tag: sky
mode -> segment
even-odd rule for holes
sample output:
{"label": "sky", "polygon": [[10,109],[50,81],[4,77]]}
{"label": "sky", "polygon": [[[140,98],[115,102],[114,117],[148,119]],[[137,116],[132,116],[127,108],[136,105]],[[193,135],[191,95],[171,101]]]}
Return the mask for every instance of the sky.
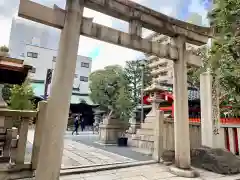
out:
{"label": "sky", "polygon": [[[78,53],[80,55],[87,56],[92,58],[92,71],[103,68],[108,65],[118,64],[124,66],[125,62],[129,60],[133,60],[140,59],[144,57],[143,53],[139,52],[129,49],[106,43],[96,40],[91,39],[86,37],[80,36],[80,41]],[[207,10],[210,5],[210,0],[132,0],[145,6],[170,16],[181,20],[190,21],[195,24],[207,26],[208,22],[206,18]],[[0,45],[8,45],[11,27],[12,17],[18,18],[17,13],[19,4],[19,0],[0,0]],[[108,16],[92,10],[85,8],[84,11],[84,16],[94,18],[94,22],[126,32],[128,31],[128,23]],[[55,4],[62,8],[66,7],[65,6],[65,0],[32,0],[34,1],[47,6],[51,7]],[[144,37],[152,33],[151,31],[144,29],[143,32],[143,37]],[[28,20],[25,22],[30,23]]]}

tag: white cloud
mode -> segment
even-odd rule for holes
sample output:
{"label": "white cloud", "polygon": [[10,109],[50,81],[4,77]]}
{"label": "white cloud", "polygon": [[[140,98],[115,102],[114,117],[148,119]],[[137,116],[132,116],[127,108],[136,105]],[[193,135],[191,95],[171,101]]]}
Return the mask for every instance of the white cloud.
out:
{"label": "white cloud", "polygon": [[[94,58],[92,64],[92,71],[104,68],[105,66],[117,64],[123,66],[124,66],[126,61],[129,60],[133,60],[137,58],[139,56],[141,56],[141,53],[133,50],[114,45],[96,40],[89,38],[81,36],[80,39],[79,48],[78,53],[81,55],[87,56],[96,48],[100,47],[100,52],[98,56],[99,57]],[[84,11],[84,16],[94,18],[94,22],[110,27],[113,27],[113,21],[117,20],[113,18],[104,14],[85,8]],[[138,2],[138,3],[142,1],[143,0],[134,0]]]}
{"label": "white cloud", "polygon": [[3,45],[4,45],[8,46],[9,42],[10,32],[11,26],[11,22],[10,24],[8,19],[1,18],[0,16],[0,33],[1,31],[0,38],[0,46]]}

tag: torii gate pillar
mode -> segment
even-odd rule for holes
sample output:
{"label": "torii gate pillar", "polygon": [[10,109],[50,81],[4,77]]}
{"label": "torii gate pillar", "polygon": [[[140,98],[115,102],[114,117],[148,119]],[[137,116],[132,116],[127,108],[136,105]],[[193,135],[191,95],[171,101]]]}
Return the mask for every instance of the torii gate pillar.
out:
{"label": "torii gate pillar", "polygon": [[42,143],[48,146],[41,146],[40,151],[40,155],[39,162],[37,166],[36,175],[36,180],[58,180],[60,172],[63,150],[64,135],[67,124],[70,102],[72,91],[72,86],[73,82],[79,43],[79,38],[83,12],[84,7],[81,0],[66,0],[66,13],[64,25],[61,34],[58,54],[57,59],[56,66],[53,78],[53,84],[51,90],[51,94],[48,100],[47,110],[46,117],[46,125],[45,130],[43,136]]}
{"label": "torii gate pillar", "polygon": [[174,42],[178,49],[178,55],[179,59],[176,61],[174,61],[174,74],[173,83],[174,105],[174,118],[175,150],[175,164],[178,168],[185,169],[190,169],[191,164],[190,159],[190,143],[189,128],[188,107],[187,74],[187,62],[185,57],[186,45],[186,41],[184,37],[180,36],[176,38],[175,37]]}

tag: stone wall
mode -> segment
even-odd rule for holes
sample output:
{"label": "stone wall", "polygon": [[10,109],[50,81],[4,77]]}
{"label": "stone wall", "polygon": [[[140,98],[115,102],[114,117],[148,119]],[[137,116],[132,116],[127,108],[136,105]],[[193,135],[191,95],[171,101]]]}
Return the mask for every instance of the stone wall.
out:
{"label": "stone wall", "polygon": [[[137,147],[143,150],[140,152],[143,152],[149,155],[150,154],[152,154],[154,145],[154,135],[152,134],[147,133],[143,134],[136,134],[138,133],[129,135],[129,146]],[[174,150],[174,120],[172,119],[164,119],[163,136],[163,149],[166,150]],[[192,122],[189,123],[190,129],[190,144],[191,148],[197,148],[201,146],[201,130],[200,123],[190,123]],[[181,140],[184,141],[184,139]]]}
{"label": "stone wall", "polygon": [[[173,119],[165,119],[164,122],[163,143],[163,148],[169,150],[174,150],[174,123]],[[189,123],[190,129],[190,144],[191,148],[197,148],[201,146],[201,130],[200,123],[191,123],[191,122]],[[184,139],[181,140],[184,141]]]}

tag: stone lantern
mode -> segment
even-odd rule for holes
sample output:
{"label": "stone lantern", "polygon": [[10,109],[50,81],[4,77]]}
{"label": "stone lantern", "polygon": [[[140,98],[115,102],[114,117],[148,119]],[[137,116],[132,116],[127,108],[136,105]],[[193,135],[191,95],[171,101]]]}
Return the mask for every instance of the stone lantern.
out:
{"label": "stone lantern", "polygon": [[164,101],[160,95],[161,92],[164,92],[164,88],[162,86],[161,87],[157,81],[154,81],[151,86],[148,87],[143,91],[151,94],[149,96],[149,100],[152,104],[152,108],[151,110],[147,115],[147,117],[154,117],[156,116],[156,112],[159,107],[160,103]]}

